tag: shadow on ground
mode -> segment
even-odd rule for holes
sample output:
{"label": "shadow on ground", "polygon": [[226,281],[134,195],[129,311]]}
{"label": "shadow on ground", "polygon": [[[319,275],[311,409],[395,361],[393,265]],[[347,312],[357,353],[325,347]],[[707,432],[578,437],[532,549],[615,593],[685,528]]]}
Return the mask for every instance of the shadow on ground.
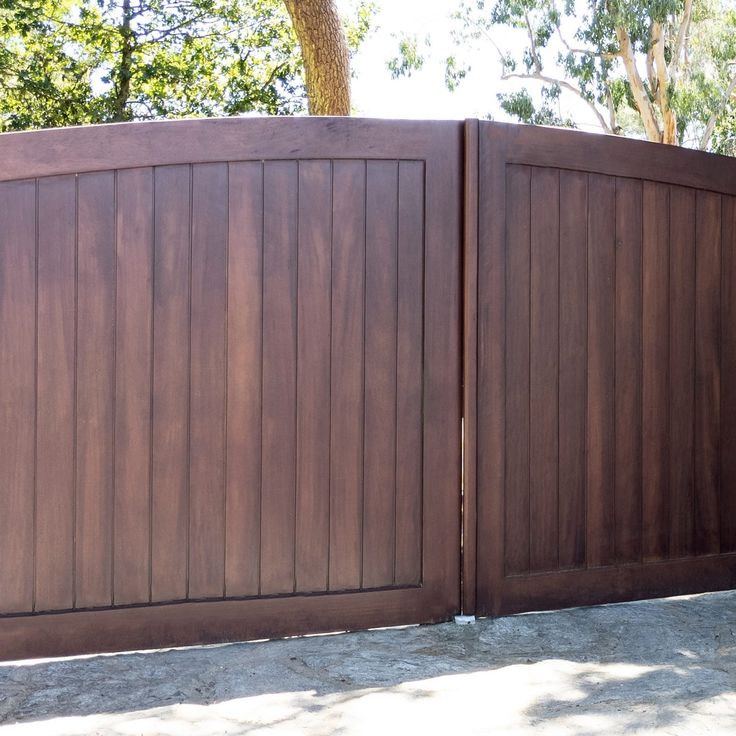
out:
{"label": "shadow on ground", "polygon": [[468,626],[449,624],[276,641],[0,665],[0,733],[40,734],[147,733],[174,734],[318,733],[392,733],[409,726],[412,733],[447,733],[462,724],[462,733],[648,733],[736,733],[736,591],[698,596],[484,620]]}

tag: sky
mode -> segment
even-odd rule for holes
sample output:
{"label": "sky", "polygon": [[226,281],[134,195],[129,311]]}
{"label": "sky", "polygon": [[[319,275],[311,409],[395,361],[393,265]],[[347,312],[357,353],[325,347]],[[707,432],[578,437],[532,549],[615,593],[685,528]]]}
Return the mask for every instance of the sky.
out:
{"label": "sky", "polygon": [[[353,60],[354,79],[352,88],[353,104],[358,115],[369,117],[439,119],[493,116],[495,120],[506,121],[511,119],[500,110],[496,97],[497,93],[510,92],[523,86],[523,82],[502,81],[496,53],[489,44],[477,49],[466,47],[459,50],[451,38],[452,15],[461,0],[375,0],[378,9],[373,21],[373,30]],[[403,35],[415,35],[421,40],[428,36],[431,40],[430,54],[423,69],[407,78],[392,80],[387,65],[388,60],[397,55],[399,38]],[[472,70],[453,93],[446,89],[444,80],[445,70],[443,61],[449,54],[469,60]],[[564,106],[573,113],[581,128],[593,132],[600,131],[591,112],[574,99],[565,99]],[[506,29],[501,32],[504,50],[523,48],[524,37]],[[348,16],[354,0],[337,0],[340,11]],[[529,91],[536,96],[540,87],[539,82],[529,81]]]}
{"label": "sky", "polygon": [[[377,0],[378,11],[373,21],[374,29],[353,61],[354,78],[352,91],[355,106],[360,114],[379,117],[420,118],[459,118],[485,115],[491,106],[495,108],[495,94],[489,89],[481,91],[474,74],[453,93],[446,89],[444,81],[444,66],[441,60],[451,53],[458,53],[450,38],[450,14],[457,8],[458,0]],[[422,70],[412,73],[411,77],[392,80],[386,62],[397,54],[399,39],[402,34],[415,35],[422,41],[428,35],[431,39],[431,53]]]}

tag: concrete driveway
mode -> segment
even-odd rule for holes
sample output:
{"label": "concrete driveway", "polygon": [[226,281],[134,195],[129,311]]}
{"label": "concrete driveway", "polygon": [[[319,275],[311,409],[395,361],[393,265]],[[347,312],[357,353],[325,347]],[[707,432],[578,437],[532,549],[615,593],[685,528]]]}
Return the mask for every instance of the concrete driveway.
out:
{"label": "concrete driveway", "polygon": [[485,620],[466,626],[447,624],[210,647],[0,664],[0,736],[62,734],[168,734],[179,736],[217,734],[463,734],[736,734],[736,592],[731,592]]}

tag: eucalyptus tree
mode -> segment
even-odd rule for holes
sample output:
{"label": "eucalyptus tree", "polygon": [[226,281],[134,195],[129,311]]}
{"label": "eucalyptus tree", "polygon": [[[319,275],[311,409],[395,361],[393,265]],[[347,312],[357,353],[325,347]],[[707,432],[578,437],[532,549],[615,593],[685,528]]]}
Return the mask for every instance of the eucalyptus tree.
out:
{"label": "eucalyptus tree", "polygon": [[[583,108],[606,133],[640,136],[652,141],[736,153],[736,2],[729,0],[464,0],[453,16],[457,54],[447,58],[446,84],[452,89],[462,82],[469,70],[470,47],[481,52],[485,72],[497,70],[497,85],[489,73],[489,86],[495,87],[501,108],[523,122],[569,126],[579,126]],[[413,58],[400,49],[401,61],[392,60],[393,68],[417,68],[423,57],[414,50]],[[514,80],[525,86],[512,92],[503,91],[503,81]],[[578,102],[565,108],[561,102],[572,97]]]}

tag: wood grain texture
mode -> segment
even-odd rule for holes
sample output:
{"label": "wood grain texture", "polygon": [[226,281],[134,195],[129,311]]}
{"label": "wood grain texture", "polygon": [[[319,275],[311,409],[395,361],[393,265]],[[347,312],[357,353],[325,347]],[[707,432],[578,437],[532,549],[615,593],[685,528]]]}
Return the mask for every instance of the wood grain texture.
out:
{"label": "wood grain texture", "polygon": [[643,404],[642,427],[642,555],[644,561],[666,559],[669,547],[669,408],[669,258],[669,187],[651,182],[643,182],[642,299],[642,400]]}
{"label": "wood grain texture", "polygon": [[505,509],[507,501],[505,483],[509,467],[506,455],[507,393],[510,389],[512,376],[507,374],[506,356],[508,333],[506,324],[507,302],[516,286],[508,279],[509,265],[507,255],[507,222],[496,214],[506,212],[511,205],[507,184],[508,128],[489,130],[483,123],[479,123],[478,206],[478,275],[477,319],[478,339],[477,395],[476,454],[477,561],[476,582],[476,611],[480,614],[496,614],[503,601],[503,583],[506,572],[506,544],[512,539],[507,533]]}
{"label": "wood grain texture", "polygon": [[614,392],[615,340],[615,179],[592,174],[589,178],[588,211],[588,349],[586,491],[587,516],[586,543],[588,566],[593,567],[610,564],[614,556],[614,512],[615,412]]}
{"label": "wood grain texture", "polygon": [[35,610],[40,611],[72,608],[74,604],[74,524],[76,371],[76,178],[71,176],[49,178],[38,185],[38,304],[36,443],[36,536]]}
{"label": "wood grain texture", "polygon": [[112,603],[113,498],[113,430],[114,426],[113,405],[115,386],[115,216],[115,172],[102,172],[78,176],[77,375],[76,429],[76,498],[75,603],[78,608],[107,606]]}
{"label": "wood grain texture", "polygon": [[226,336],[228,221],[227,166],[223,164],[201,164],[192,168],[191,315],[190,442],[189,471],[189,598],[218,597],[224,595],[225,579],[225,517],[224,467],[225,463]]}
{"label": "wood grain texture", "polygon": [[615,284],[615,483],[615,556],[618,563],[639,562],[641,558],[642,516],[642,402],[642,184],[632,179],[616,179],[616,261]]}
{"label": "wood grain texture", "polygon": [[58,614],[0,617],[0,656],[5,660],[91,653],[153,649],[164,647],[219,643],[369,628],[446,621],[449,616],[446,603],[437,601],[427,588],[406,589],[348,593],[339,595],[311,595],[254,599],[174,603],[169,605],[128,607]]}
{"label": "wood grain texture", "polygon": [[585,562],[585,464],[587,332],[587,232],[588,178],[586,173],[560,171],[559,300],[559,507],[558,514],[559,536],[559,567],[581,567]]}
{"label": "wood grain texture", "polygon": [[[461,468],[461,416],[462,406],[460,384],[462,373],[461,303],[462,299],[461,254],[462,219],[461,214],[462,129],[459,124],[453,134],[445,137],[434,155],[426,157],[425,197],[424,364],[423,487],[423,557],[422,586],[433,591],[434,606],[458,609],[460,596]],[[451,540],[452,544],[434,544],[437,539]]]}
{"label": "wood grain texture", "polygon": [[[463,124],[459,121],[386,120],[318,117],[308,118],[228,118],[220,119],[157,121],[142,126],[136,122],[3,134],[0,138],[0,181],[77,172],[196,162],[337,157],[349,159],[372,158],[441,159],[445,154],[462,155],[458,136]],[[655,172],[659,181],[736,195],[732,158],[679,147],[575,131],[480,121],[484,134],[507,145],[509,162],[643,179]]]}
{"label": "wood grain texture", "polygon": [[[630,146],[632,157],[623,157],[625,141],[595,147],[592,140],[555,131],[479,124],[478,217],[479,268],[476,286],[478,351],[476,453],[478,518],[476,612],[493,614],[666,595],[731,585],[733,572],[728,552],[736,549],[733,450],[736,446],[731,375],[736,371],[733,247],[736,211],[722,172],[686,170],[695,157],[682,156],[682,169],[675,168],[673,151],[658,159],[666,168],[652,169],[648,147]],[[550,503],[548,490],[556,484],[558,502]],[[500,437],[504,441],[505,459],[495,449]],[[500,394],[505,398],[502,411],[493,399]],[[559,176],[559,197],[552,179]],[[503,286],[497,279],[505,267]]]}
{"label": "wood grain texture", "polygon": [[154,201],[153,170],[148,167],[117,172],[116,284],[115,355],[114,497],[113,602],[117,604],[145,603],[150,600],[151,491],[150,486],[153,260]]}
{"label": "wood grain texture", "polygon": [[365,382],[363,536],[363,574],[362,587],[370,588],[391,585],[394,579],[396,478],[397,374],[397,307],[398,249],[397,238],[398,216],[398,166],[396,162],[368,162],[366,185],[366,257],[365,290]]}
{"label": "wood grain texture", "polygon": [[365,241],[365,194],[366,164],[362,161],[334,161],[333,180],[331,350],[330,492],[329,590],[357,589],[361,585],[362,563],[364,420],[365,408],[363,339],[364,335]]}
{"label": "wood grain texture", "polygon": [[479,122],[469,118],[464,125],[463,254],[463,464],[462,532],[463,538],[461,583],[462,587],[461,611],[469,616],[476,612],[477,578],[478,563],[477,554],[478,519],[477,492],[477,471],[478,449],[476,444],[478,413],[478,286],[480,199],[479,182],[480,153],[479,138]]}
{"label": "wood grain texture", "polygon": [[297,405],[295,575],[295,589],[300,592],[326,591],[328,585],[330,486],[330,416],[331,303],[332,197],[332,174],[330,161],[300,161],[299,168],[298,242],[299,262],[297,292],[298,296],[297,375]]}
{"label": "wood grain texture", "polygon": [[559,172],[555,170],[534,168],[531,178],[530,276],[529,381],[529,411],[530,415],[529,444],[530,567],[532,571],[555,569],[558,565],[558,531],[559,363]]}
{"label": "wood grain texture", "polygon": [[673,186],[670,192],[670,392],[670,558],[690,556],[694,549],[694,431],[695,279],[695,191]]}
{"label": "wood grain texture", "polygon": [[424,173],[423,162],[400,162],[398,176],[398,260],[397,287],[398,291],[397,320],[397,378],[396,491],[395,518],[396,532],[394,584],[418,585],[421,581],[422,543],[422,480],[423,321]]}
{"label": "wood grain texture", "polygon": [[152,601],[183,600],[187,595],[187,568],[189,489],[189,346],[191,211],[191,171],[189,166],[158,167],[155,172],[153,335],[152,437],[151,462],[152,474],[151,597]]}
{"label": "wood grain texture", "polygon": [[720,552],[736,552],[736,383],[732,378],[736,373],[736,197],[722,197],[722,230],[721,331],[720,374],[722,378],[720,398],[721,433],[720,440]]}
{"label": "wood grain texture", "polygon": [[289,593],[294,591],[295,510],[296,490],[297,311],[298,258],[297,252],[298,170],[296,162],[265,162],[264,167],[263,340],[263,390],[262,451],[260,592],[264,594]]}
{"label": "wood grain texture", "polygon": [[259,586],[260,553],[262,376],[263,307],[263,164],[259,162],[244,162],[229,165],[228,316],[227,323],[227,395],[226,572],[226,595],[257,595]]}
{"label": "wood grain texture", "polygon": [[506,569],[509,574],[528,572],[530,564],[530,547],[529,448],[530,414],[529,398],[530,384],[530,213],[531,169],[513,166],[508,168],[506,184],[508,189],[506,239],[507,278],[506,345],[505,353],[507,379],[506,392],[506,423],[505,432],[506,454],[505,516],[505,547]]}
{"label": "wood grain texture", "polygon": [[3,451],[0,455],[0,597],[0,611],[9,613],[33,611],[34,585],[35,439],[36,387],[36,185],[34,180],[0,184],[0,353],[0,441]]}
{"label": "wood grain texture", "polygon": [[[100,167],[95,132],[75,154],[76,136],[50,154],[64,166],[80,154],[66,174],[0,185],[2,438],[13,454],[0,456],[0,477],[9,489],[1,494],[0,654],[77,651],[173,640],[180,642],[447,618],[460,607],[461,193],[462,126],[458,123],[380,123],[322,120],[303,124],[175,126],[161,139],[149,125],[128,130],[139,138],[132,156],[120,155],[123,138],[106,128],[108,166]],[[179,139],[162,158],[156,146],[169,146],[171,133]],[[45,612],[60,610],[71,618],[51,620]],[[0,168],[0,180],[14,164],[8,158]],[[359,593],[361,586],[397,590]],[[40,136],[54,148],[56,136]]]}
{"label": "wood grain texture", "polygon": [[719,456],[720,452],[720,403],[721,381],[720,365],[721,315],[721,237],[722,233],[721,212],[721,196],[710,192],[698,192],[696,199],[696,226],[695,347],[694,514],[694,550],[696,554],[713,554],[720,551],[719,504],[720,480]]}

